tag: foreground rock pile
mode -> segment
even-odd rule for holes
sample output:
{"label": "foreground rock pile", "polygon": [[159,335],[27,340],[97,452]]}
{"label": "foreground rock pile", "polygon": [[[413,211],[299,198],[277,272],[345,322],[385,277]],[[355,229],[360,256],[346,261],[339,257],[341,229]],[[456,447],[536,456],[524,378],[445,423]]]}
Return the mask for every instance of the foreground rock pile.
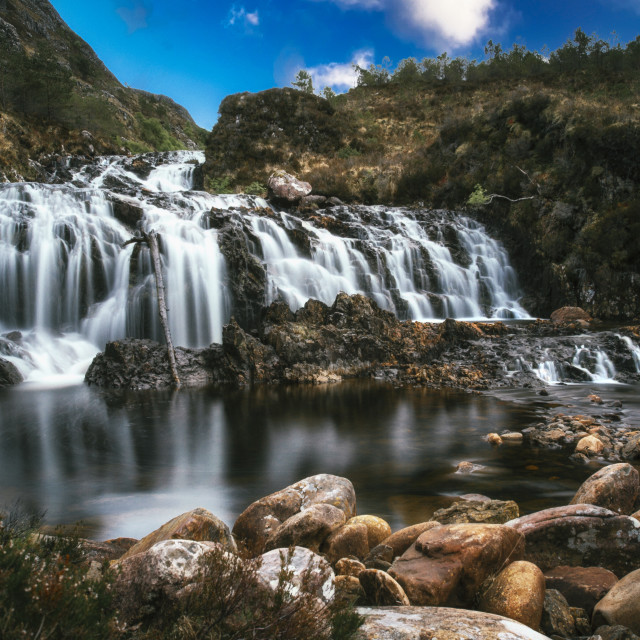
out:
{"label": "foreground rock pile", "polygon": [[319,607],[338,601],[355,604],[365,620],[356,637],[362,639],[394,640],[432,638],[542,638],[541,633],[554,638],[599,636],[604,640],[633,640],[640,635],[640,522],[630,513],[640,516],[639,473],[633,466],[623,463],[602,468],[581,486],[570,504],[511,519],[518,512],[516,503],[495,501],[474,494],[459,507],[440,510],[433,519],[393,532],[384,519],[371,515],[356,515],[356,492],[348,479],[330,475],[312,476],[252,503],[237,519],[232,530],[205,509],[196,509],[177,517],[139,542],[126,539],[86,544],[86,558],[98,572],[100,559],[110,559],[118,575],[113,586],[124,622],[133,625],[152,610],[156,601],[179,603],[196,591],[203,559],[215,556],[224,573],[253,565],[262,591],[275,593],[284,580],[290,593],[310,593]]}

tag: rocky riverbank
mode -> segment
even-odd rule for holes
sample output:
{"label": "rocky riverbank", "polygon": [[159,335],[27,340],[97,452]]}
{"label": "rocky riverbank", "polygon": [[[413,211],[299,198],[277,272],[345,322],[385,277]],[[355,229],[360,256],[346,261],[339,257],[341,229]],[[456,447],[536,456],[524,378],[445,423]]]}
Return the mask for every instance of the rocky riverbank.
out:
{"label": "rocky riverbank", "polygon": [[[376,515],[357,514],[356,490],[348,479],[325,474],[309,477],[249,505],[231,528],[202,507],[180,515],[139,541],[127,538],[102,542],[80,541],[81,562],[98,582],[104,574],[111,576],[118,632],[137,638],[136,632],[153,633],[154,625],[191,611],[200,595],[208,597],[210,630],[229,629],[240,624],[236,612],[285,598],[290,616],[332,621],[325,636],[316,629],[279,637],[334,637],[387,640],[412,640],[440,636],[473,639],[495,638],[526,639],[548,637],[556,638],[599,637],[603,640],[634,640],[640,633],[640,504],[638,471],[628,463],[606,466],[584,482],[568,505],[519,516],[518,505],[475,494],[462,497],[450,507],[436,512],[431,519],[396,531]],[[361,627],[343,636],[329,635],[338,611],[344,616],[355,606]]]}

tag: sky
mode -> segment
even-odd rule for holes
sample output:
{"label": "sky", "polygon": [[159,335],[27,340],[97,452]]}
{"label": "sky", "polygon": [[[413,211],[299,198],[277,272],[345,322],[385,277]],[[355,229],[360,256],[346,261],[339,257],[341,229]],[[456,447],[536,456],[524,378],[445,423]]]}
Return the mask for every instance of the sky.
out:
{"label": "sky", "polygon": [[227,94],[288,86],[301,68],[311,72],[316,90],[328,85],[340,93],[354,84],[353,63],[366,67],[389,57],[393,68],[405,57],[435,57],[445,51],[452,57],[459,55],[480,61],[484,56],[484,46],[490,38],[507,49],[515,42],[533,50],[555,50],[571,37],[577,28],[606,40],[624,44],[640,35],[640,0],[345,0],[58,0],[51,2],[70,27],[87,42],[124,85],[167,95],[186,107],[199,125],[209,129],[215,124],[220,103]]}

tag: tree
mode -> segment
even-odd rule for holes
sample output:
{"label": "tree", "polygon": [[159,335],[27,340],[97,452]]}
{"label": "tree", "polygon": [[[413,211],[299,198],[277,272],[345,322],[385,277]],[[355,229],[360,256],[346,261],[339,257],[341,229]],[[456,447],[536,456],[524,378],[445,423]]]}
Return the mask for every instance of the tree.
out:
{"label": "tree", "polygon": [[314,93],[312,78],[308,71],[303,69],[298,71],[296,78],[291,84],[299,90],[305,93],[312,94]]}
{"label": "tree", "polygon": [[331,87],[327,86],[325,86],[322,90],[321,94],[325,99],[329,100],[336,97],[336,93],[335,92]]}

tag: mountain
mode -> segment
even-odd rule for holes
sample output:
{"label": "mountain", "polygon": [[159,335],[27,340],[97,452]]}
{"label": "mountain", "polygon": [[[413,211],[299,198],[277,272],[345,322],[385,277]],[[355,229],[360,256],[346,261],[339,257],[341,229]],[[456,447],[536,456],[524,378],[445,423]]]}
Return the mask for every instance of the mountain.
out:
{"label": "mountain", "polygon": [[[380,68],[361,70],[361,85],[329,100],[290,89],[232,95],[221,103],[219,119],[208,139],[205,183],[212,189],[220,184],[240,190],[247,184],[266,181],[273,168],[284,169],[311,183],[316,195],[337,196],[346,202],[415,205],[465,211],[482,222],[507,245],[527,294],[524,307],[543,316],[563,305],[581,306],[598,318],[628,321],[640,319],[640,165],[637,152],[640,147],[640,37],[625,47],[604,48],[602,43],[577,31],[576,43],[569,43],[546,59],[516,47],[508,54],[500,53],[489,62],[459,70],[464,60],[405,61],[393,75]],[[430,72],[436,63],[441,63],[436,74]]]}
{"label": "mountain", "polygon": [[82,154],[134,152],[196,148],[203,145],[207,132],[197,126],[187,111],[168,97],[124,87],[101,61],[89,45],[69,28],[48,0],[0,0],[0,170],[9,180],[20,175],[36,179],[38,171],[30,160],[46,163],[52,154]]}

